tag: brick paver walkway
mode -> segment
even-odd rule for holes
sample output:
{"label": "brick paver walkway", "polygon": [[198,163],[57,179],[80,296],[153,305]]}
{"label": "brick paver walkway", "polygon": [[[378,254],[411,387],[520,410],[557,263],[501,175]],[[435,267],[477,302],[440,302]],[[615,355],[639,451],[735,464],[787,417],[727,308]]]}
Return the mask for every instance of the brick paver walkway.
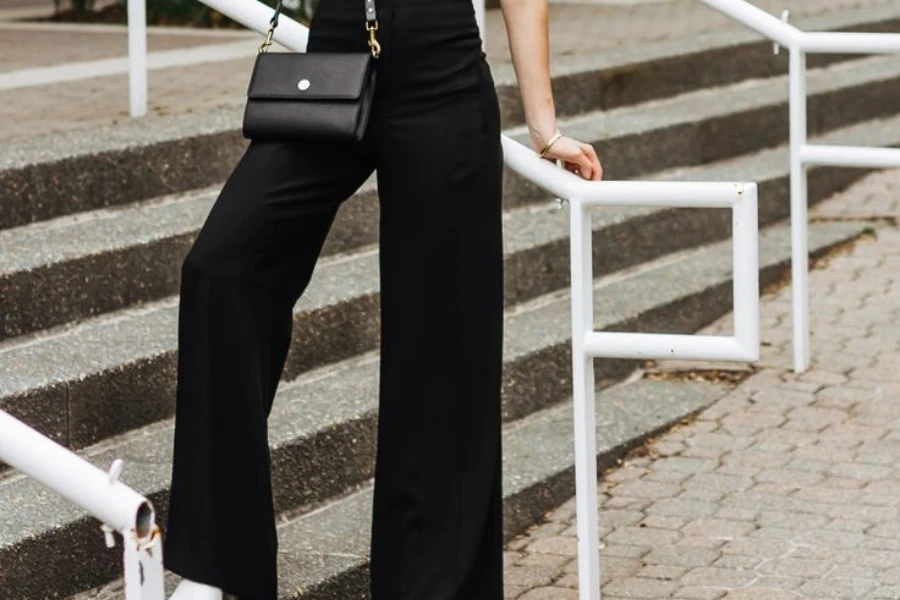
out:
{"label": "brick paver walkway", "polygon": [[[740,30],[741,26],[695,0],[672,0],[657,2],[598,0],[550,0],[551,49],[555,56],[592,53],[725,29]],[[83,128],[127,118],[127,75],[120,75],[0,91],[0,139],[24,137],[76,128]],[[151,112],[159,114],[179,113],[217,106],[243,104],[255,46],[251,44],[246,58],[150,72],[149,81],[149,106]],[[124,56],[127,47],[125,29],[110,28],[106,33],[75,33],[70,26],[54,30],[17,32],[7,26],[0,30],[0,71],[58,64],[68,56],[80,60]],[[791,0],[792,21],[801,26],[807,18],[847,9],[890,5],[896,0]],[[486,22],[486,52],[494,67],[511,62],[503,17],[499,10],[489,10]],[[150,40],[151,50],[196,45],[198,40],[192,36],[177,36],[158,32]],[[755,5],[778,15],[785,5],[784,0],[754,0]],[[208,43],[220,43],[225,39],[210,39]]]}
{"label": "brick paver walkway", "polygon": [[[685,598],[701,600],[900,599],[900,227],[900,170],[875,174],[812,211],[816,218],[870,218],[875,232],[823,261],[811,274],[813,367],[801,376],[791,370],[789,287],[763,298],[761,310],[763,355],[752,376],[690,423],[677,426],[607,473],[600,484],[603,594],[605,600]],[[577,598],[577,576],[574,499],[548,515],[546,521],[512,542],[506,554],[507,597],[525,600],[564,600]],[[713,334],[731,330],[728,316],[705,330]]]}

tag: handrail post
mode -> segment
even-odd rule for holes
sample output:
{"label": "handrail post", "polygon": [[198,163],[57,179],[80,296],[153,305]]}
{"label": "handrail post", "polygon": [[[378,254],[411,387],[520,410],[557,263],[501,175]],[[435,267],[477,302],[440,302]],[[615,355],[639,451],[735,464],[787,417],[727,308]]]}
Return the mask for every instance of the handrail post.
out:
{"label": "handrail post", "polygon": [[740,186],[739,199],[733,204],[732,215],[733,255],[732,259],[734,316],[734,337],[740,348],[744,349],[749,360],[755,361],[759,359],[760,337],[759,283],[758,219],[758,189],[756,185],[750,186]]}
{"label": "handrail post", "polygon": [[575,460],[577,545],[579,600],[600,600],[600,583],[597,481],[597,454],[593,357],[584,351],[585,334],[594,330],[593,308],[592,235],[591,213],[580,199],[570,199],[570,256],[573,389],[573,408]]}
{"label": "handrail post", "polygon": [[789,51],[789,78],[790,176],[792,279],[794,369],[798,374],[803,372],[809,367],[810,353],[809,305],[808,290],[808,232],[807,167],[803,160],[803,153],[807,143],[807,120],[806,53],[800,46],[792,46]]}
{"label": "handrail post", "polygon": [[134,117],[144,116],[147,111],[147,38],[146,15],[146,0],[127,0],[128,46],[129,70],[129,93],[130,115]]}
{"label": "handrail post", "polygon": [[165,580],[163,560],[162,529],[154,523],[150,541],[143,542],[135,536],[133,531],[122,532],[124,550],[123,559],[123,567],[125,600],[165,600]]}

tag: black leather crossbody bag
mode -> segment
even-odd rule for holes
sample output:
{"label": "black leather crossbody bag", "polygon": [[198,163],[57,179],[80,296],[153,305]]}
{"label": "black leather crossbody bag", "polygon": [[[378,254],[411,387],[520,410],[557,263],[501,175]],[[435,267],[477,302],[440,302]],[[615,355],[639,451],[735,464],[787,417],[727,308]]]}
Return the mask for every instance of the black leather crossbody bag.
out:
{"label": "black leather crossbody bag", "polygon": [[369,52],[356,52],[268,53],[282,8],[282,0],[278,0],[266,37],[259,49],[249,84],[242,128],[243,137],[255,140],[295,141],[322,138],[337,140],[358,141],[363,138],[372,104],[376,75],[374,60],[378,58],[381,48],[374,35],[378,27],[374,0],[365,0],[365,27],[368,34]]}

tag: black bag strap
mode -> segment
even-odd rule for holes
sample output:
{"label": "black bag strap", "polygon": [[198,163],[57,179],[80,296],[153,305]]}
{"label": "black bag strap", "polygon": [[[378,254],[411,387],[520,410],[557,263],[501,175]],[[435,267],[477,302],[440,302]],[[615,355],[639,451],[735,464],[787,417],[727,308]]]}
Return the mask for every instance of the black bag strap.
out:
{"label": "black bag strap", "polygon": [[[381,48],[375,37],[375,32],[378,28],[375,0],[365,0],[366,29],[369,34],[368,44],[374,57],[378,58]],[[259,48],[259,53],[265,53],[273,41],[274,31],[277,26],[279,17],[282,11],[283,5],[283,0],[277,0],[274,13],[270,20],[269,27],[265,40]]]}

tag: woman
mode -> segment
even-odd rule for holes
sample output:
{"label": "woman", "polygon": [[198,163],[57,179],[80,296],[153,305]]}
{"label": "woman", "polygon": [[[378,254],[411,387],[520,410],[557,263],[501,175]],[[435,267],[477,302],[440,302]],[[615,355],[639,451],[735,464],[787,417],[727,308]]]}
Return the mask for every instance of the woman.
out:
{"label": "woman", "polygon": [[[499,103],[470,0],[376,0],[380,53],[374,104],[362,142],[251,142],[220,193],[182,266],[178,329],[179,341],[175,449],[164,557],[166,567],[184,578],[173,596],[177,600],[215,600],[227,596],[258,600],[275,600],[277,539],[269,473],[268,418],[291,339],[292,308],[305,289],[338,207],[376,170],[380,205],[381,350],[378,429],[370,564],[372,600],[502,600],[501,393],[503,292],[501,220],[502,151]],[[546,0],[500,0],[533,147],[585,179],[600,180],[602,169],[592,146],[558,134],[550,85]],[[320,0],[309,34],[307,51],[368,51],[362,0]]]}

